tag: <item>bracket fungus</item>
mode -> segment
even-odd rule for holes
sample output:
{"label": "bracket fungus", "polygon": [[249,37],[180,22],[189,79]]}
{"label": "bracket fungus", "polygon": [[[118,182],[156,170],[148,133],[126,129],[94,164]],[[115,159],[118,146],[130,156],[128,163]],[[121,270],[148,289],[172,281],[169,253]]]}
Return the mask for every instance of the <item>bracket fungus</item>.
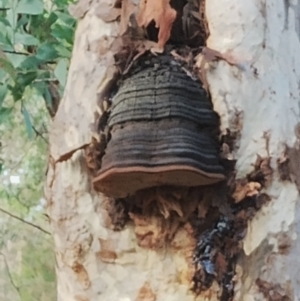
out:
{"label": "bracket fungus", "polygon": [[110,137],[101,160],[101,167],[93,181],[95,189],[111,197],[117,198],[129,196],[142,189],[163,185],[192,187],[212,184],[224,179],[224,171],[218,156],[219,146],[215,136],[219,126],[219,120],[205,91],[199,81],[194,79],[185,72],[180,64],[171,57],[164,55],[141,58],[126,76],[122,82],[116,94],[113,98],[107,125]]}

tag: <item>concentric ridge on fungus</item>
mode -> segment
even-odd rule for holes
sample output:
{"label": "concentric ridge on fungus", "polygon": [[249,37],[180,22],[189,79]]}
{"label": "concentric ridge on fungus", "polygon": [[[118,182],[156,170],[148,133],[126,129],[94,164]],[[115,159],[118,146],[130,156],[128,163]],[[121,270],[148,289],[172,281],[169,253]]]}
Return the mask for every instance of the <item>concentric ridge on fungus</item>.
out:
{"label": "concentric ridge on fungus", "polygon": [[200,82],[194,80],[187,75],[176,62],[165,57],[158,57],[146,64],[143,69],[134,72],[124,80],[113,100],[108,125],[111,134],[111,138],[106,148],[98,175],[94,180],[95,189],[113,197],[124,197],[132,194],[141,189],[160,185],[195,186],[208,185],[224,179],[223,168],[219,163],[218,152],[218,146],[213,134],[218,127],[218,118]]}

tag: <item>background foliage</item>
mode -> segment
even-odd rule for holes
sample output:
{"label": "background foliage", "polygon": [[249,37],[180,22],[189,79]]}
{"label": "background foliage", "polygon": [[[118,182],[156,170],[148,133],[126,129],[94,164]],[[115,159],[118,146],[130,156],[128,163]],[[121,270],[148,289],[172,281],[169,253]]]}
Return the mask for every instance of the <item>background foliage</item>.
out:
{"label": "background foliage", "polygon": [[[73,40],[75,21],[67,12],[68,0],[0,0],[0,300],[36,300],[47,301],[56,299],[55,284],[54,261],[51,238],[47,233],[49,225],[46,217],[43,213],[43,183],[47,158],[48,137],[47,130],[55,113],[66,82],[67,73]],[[44,230],[37,229],[34,224]]]}

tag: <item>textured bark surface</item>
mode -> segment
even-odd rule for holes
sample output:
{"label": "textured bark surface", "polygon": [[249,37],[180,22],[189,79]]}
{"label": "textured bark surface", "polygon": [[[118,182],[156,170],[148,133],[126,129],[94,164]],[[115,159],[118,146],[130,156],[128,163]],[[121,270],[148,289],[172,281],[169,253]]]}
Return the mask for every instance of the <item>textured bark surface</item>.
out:
{"label": "textured bark surface", "polygon": [[[299,21],[299,5],[288,1],[228,1],[218,5],[218,1],[207,1],[207,17],[211,34],[208,40],[208,46],[221,52],[229,54],[237,63],[235,68],[221,61],[209,70],[209,82],[215,109],[221,116],[223,132],[228,127],[232,134],[240,137],[236,142],[234,156],[237,160],[236,169],[241,178],[251,171],[257,155],[271,158],[270,164],[274,171],[270,185],[265,191],[271,198],[271,202],[260,210],[249,224],[243,248],[245,254],[236,270],[240,279],[236,287],[236,300],[299,300],[300,296],[299,279],[299,238],[299,189],[292,181],[281,181],[277,163],[286,161],[286,146],[299,149],[299,138],[297,131],[299,121],[300,57],[299,29],[295,30]],[[289,165],[294,166],[299,159],[299,151],[297,157],[290,157]],[[288,173],[293,172],[289,168]]]}
{"label": "textured bark surface", "polygon": [[[207,46],[227,55],[234,64],[221,61],[206,64],[206,74],[215,110],[221,115],[221,130],[234,141],[232,156],[236,161],[237,178],[242,178],[253,171],[257,156],[269,158],[273,173],[265,192],[272,200],[260,210],[249,224],[246,238],[243,245],[244,255],[240,256],[236,277],[235,300],[249,301],[254,300],[299,300],[300,293],[299,240],[300,224],[298,168],[300,138],[298,125],[300,113],[299,109],[300,79],[299,4],[295,2],[272,0],[223,0],[209,0],[206,5],[206,15],[210,32]],[[115,73],[112,46],[117,36],[119,25],[116,21],[108,22],[103,21],[103,8],[114,1],[103,1],[82,2],[81,8],[88,10],[84,15],[77,6],[77,13],[82,16],[77,29],[71,66],[66,91],[54,121],[51,136],[51,157],[46,186],[46,194],[53,233],[57,264],[58,300],[63,301],[133,300],[137,301],[217,300],[215,286],[203,294],[196,296],[190,291],[193,269],[191,261],[194,245],[191,229],[187,226],[179,230],[169,246],[159,251],[138,248],[132,225],[128,225],[124,230],[118,232],[111,230],[111,220],[106,209],[108,200],[104,196],[93,192],[80,148],[90,142],[91,135],[89,125],[94,119],[93,115],[96,110],[97,93],[103,92]]]}

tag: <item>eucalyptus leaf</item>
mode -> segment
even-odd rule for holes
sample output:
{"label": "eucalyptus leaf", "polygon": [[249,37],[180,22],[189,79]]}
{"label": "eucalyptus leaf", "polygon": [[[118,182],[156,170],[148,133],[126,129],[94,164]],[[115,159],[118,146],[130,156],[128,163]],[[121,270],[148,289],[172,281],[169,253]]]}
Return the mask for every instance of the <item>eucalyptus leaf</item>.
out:
{"label": "eucalyptus leaf", "polygon": [[14,67],[14,68],[18,68],[22,63],[28,56],[26,53],[13,53],[7,52],[6,55],[9,60]]}
{"label": "eucalyptus leaf", "polygon": [[37,75],[37,71],[33,70],[32,71],[20,72],[18,74],[16,81],[19,86],[21,86],[25,87],[30,84],[36,79]]}
{"label": "eucalyptus leaf", "polygon": [[74,28],[71,27],[67,25],[63,25],[56,23],[52,26],[52,30],[51,32],[52,36],[59,40],[64,40],[68,42],[70,44],[72,44],[74,33]]}
{"label": "eucalyptus leaf", "polygon": [[62,21],[69,26],[75,24],[76,21],[75,20],[72,16],[69,15],[71,14],[64,12],[56,12],[56,14],[59,20]]}
{"label": "eucalyptus leaf", "polygon": [[11,62],[6,58],[4,57],[0,57],[0,68],[4,70],[6,73],[10,75],[10,77],[14,79],[16,75],[15,69]]}
{"label": "eucalyptus leaf", "polygon": [[10,26],[10,24],[8,20],[2,17],[0,17],[0,21],[3,25],[8,26]]}
{"label": "eucalyptus leaf", "polygon": [[39,44],[39,40],[37,39],[33,36],[29,34],[23,33],[18,33],[18,31],[15,35],[15,43],[19,43],[26,46],[32,45],[36,45],[35,46]]}
{"label": "eucalyptus leaf", "polygon": [[13,29],[15,29],[17,21],[17,15],[16,11],[12,8],[12,9],[7,10],[6,17],[7,21],[8,21]]}
{"label": "eucalyptus leaf", "polygon": [[12,108],[9,108],[3,107],[1,108],[0,109],[0,124],[7,120],[12,110]]}
{"label": "eucalyptus leaf", "polygon": [[30,55],[32,56],[28,56],[18,67],[19,68],[25,70],[23,69],[27,70],[30,70],[37,69],[40,62],[36,57],[35,55]]}
{"label": "eucalyptus leaf", "polygon": [[48,88],[45,88],[44,97],[45,100],[47,104],[51,107],[53,105],[52,100],[52,98]]}
{"label": "eucalyptus leaf", "polygon": [[0,84],[0,107],[1,109],[4,100],[7,94],[8,88],[6,87],[8,86],[4,84]]}
{"label": "eucalyptus leaf", "polygon": [[44,61],[51,61],[57,58],[58,58],[58,54],[53,43],[47,42],[46,42],[39,46],[39,47],[37,50],[36,56],[39,60]]}
{"label": "eucalyptus leaf", "polygon": [[62,86],[65,86],[67,77],[67,70],[68,64],[67,59],[60,59],[54,71],[54,75],[55,75],[59,82]]}
{"label": "eucalyptus leaf", "polygon": [[69,49],[60,44],[59,44],[55,46],[55,48],[57,52],[60,57],[68,58],[68,59],[70,58],[72,53],[71,50],[72,49]]}
{"label": "eucalyptus leaf", "polygon": [[12,45],[11,41],[8,36],[6,32],[5,34],[1,32],[0,33],[0,49],[3,51],[12,51],[14,50]]}
{"label": "eucalyptus leaf", "polygon": [[30,140],[33,136],[33,130],[32,125],[29,114],[25,106],[23,104],[21,111],[23,115],[26,128],[27,134]]}
{"label": "eucalyptus leaf", "polygon": [[42,0],[20,0],[16,8],[16,12],[20,14],[26,14],[33,15],[37,15],[42,13],[44,8],[44,5]]}

